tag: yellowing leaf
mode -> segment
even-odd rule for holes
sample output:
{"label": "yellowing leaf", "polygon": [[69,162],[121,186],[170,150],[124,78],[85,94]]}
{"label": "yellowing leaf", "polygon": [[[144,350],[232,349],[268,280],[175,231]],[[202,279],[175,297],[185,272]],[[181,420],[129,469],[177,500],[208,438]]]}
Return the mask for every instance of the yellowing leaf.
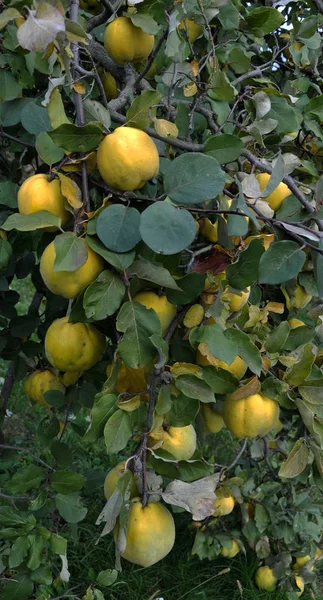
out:
{"label": "yellowing leaf", "polygon": [[185,316],[183,322],[184,326],[190,328],[196,327],[202,323],[204,316],[204,308],[199,304],[194,304],[194,305],[190,307]]}
{"label": "yellowing leaf", "polygon": [[4,10],[0,16],[0,30],[1,30],[11,21],[21,17],[21,16],[18,10],[13,8],[9,8],[6,10]]}
{"label": "yellowing leaf", "polygon": [[176,139],[178,136],[179,131],[178,130],[177,126],[173,123],[164,119],[159,119],[155,118],[154,121],[154,127],[157,133],[163,137],[167,137],[171,139]]}
{"label": "yellowing leaf", "polygon": [[194,375],[197,377],[202,378],[203,374],[203,373],[202,369],[198,366],[194,364],[182,362],[176,362],[175,364],[171,366],[170,371],[174,378],[176,378],[182,375]]}
{"label": "yellowing leaf", "polygon": [[283,314],[285,309],[285,307],[283,303],[273,302],[268,302],[265,308],[270,312],[272,312],[278,314]]}
{"label": "yellowing leaf", "polygon": [[80,83],[73,83],[73,87],[74,91],[82,95],[84,95],[86,93],[86,89],[84,84]]}
{"label": "yellowing leaf", "polygon": [[199,71],[199,61],[195,59],[190,63],[190,67],[194,76],[196,77],[198,75]]}
{"label": "yellowing leaf", "polygon": [[127,412],[131,412],[137,409],[140,403],[140,396],[137,395],[129,399],[119,401],[117,406],[122,410],[126,411]]}
{"label": "yellowing leaf", "polygon": [[57,174],[61,182],[61,191],[63,195],[67,200],[70,205],[75,209],[78,209],[82,207],[82,194],[80,189],[75,182],[68,177],[58,172]]}
{"label": "yellowing leaf", "polygon": [[64,106],[59,89],[55,87],[52,92],[50,98],[47,108],[48,113],[51,125],[53,129],[57,128],[61,125],[65,123],[69,123],[70,122],[65,112]]}
{"label": "yellowing leaf", "polygon": [[184,96],[187,97],[191,97],[197,94],[198,90],[197,86],[194,82],[190,82],[184,86]]}

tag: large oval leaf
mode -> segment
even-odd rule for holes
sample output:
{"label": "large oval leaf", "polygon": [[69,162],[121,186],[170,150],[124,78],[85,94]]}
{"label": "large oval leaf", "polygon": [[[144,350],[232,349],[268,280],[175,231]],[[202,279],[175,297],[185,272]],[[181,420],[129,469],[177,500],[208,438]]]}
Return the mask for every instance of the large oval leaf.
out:
{"label": "large oval leaf", "polygon": [[223,190],[225,182],[225,175],[216,159],[201,153],[188,153],[180,156],[170,163],[165,173],[164,180],[164,188],[171,200],[179,204],[190,205],[198,204],[214,198]]}
{"label": "large oval leaf", "polygon": [[148,247],[159,254],[171,255],[182,251],[192,243],[196,235],[196,225],[192,216],[187,210],[175,208],[173,205],[166,201],[161,201],[151,205],[141,214],[140,227],[141,237]]}
{"label": "large oval leaf", "polygon": [[115,204],[104,209],[100,214],[98,218],[96,227],[98,236],[102,243],[109,249],[115,252],[126,252],[132,249],[140,241],[141,237],[139,230],[140,214],[136,209],[127,207],[120,204]]}

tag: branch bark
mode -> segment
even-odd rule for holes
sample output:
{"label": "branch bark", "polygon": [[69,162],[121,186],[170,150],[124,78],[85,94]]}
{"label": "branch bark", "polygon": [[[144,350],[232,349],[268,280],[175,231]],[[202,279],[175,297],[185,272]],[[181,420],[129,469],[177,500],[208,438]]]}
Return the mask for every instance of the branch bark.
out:
{"label": "branch bark", "polygon": [[[87,167],[84,160],[82,163],[82,180],[83,202],[85,212],[90,212],[90,203],[88,181]],[[74,90],[74,101],[76,113],[76,121],[77,125],[81,126],[85,125],[84,107],[81,94]],[[72,42],[71,47],[73,53],[72,66],[72,73],[74,81],[78,77],[79,55],[79,47],[77,42]],[[71,0],[70,5],[70,19],[74,22],[78,23],[79,0]]]}

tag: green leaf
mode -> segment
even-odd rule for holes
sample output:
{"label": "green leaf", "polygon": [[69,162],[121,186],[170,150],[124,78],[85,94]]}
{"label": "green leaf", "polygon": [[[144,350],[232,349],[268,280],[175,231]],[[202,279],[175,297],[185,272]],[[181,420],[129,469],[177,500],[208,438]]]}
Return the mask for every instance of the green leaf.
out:
{"label": "green leaf", "polygon": [[44,539],[41,535],[38,534],[34,535],[30,535],[28,536],[30,544],[29,561],[28,559],[27,565],[30,570],[34,570],[40,567],[43,556],[44,543]]}
{"label": "green leaf", "polygon": [[100,571],[98,575],[96,580],[98,585],[102,587],[108,587],[113,584],[116,580],[118,576],[118,572],[114,569],[108,569],[104,571]]}
{"label": "green leaf", "polygon": [[231,0],[219,6],[219,13],[217,16],[224,30],[235,30],[239,29],[240,16],[239,12]]}
{"label": "green leaf", "polygon": [[61,225],[61,219],[47,211],[43,210],[28,215],[24,215],[17,213],[10,215],[6,220],[0,227],[6,231],[10,231],[16,229],[19,231],[33,231],[37,229],[42,229],[46,227],[51,227],[53,226],[59,228]]}
{"label": "green leaf", "polygon": [[296,477],[302,473],[306,468],[308,464],[309,460],[309,449],[304,439],[305,438],[299,438],[294,445],[288,457],[282,464],[278,473],[279,476],[283,478],[292,478]]}
{"label": "green leaf", "polygon": [[117,403],[118,399],[117,395],[113,394],[108,394],[103,392],[95,397],[94,404],[91,411],[91,423],[83,439],[87,442],[93,442],[100,438],[103,433],[104,427],[108,419],[114,411]]}
{"label": "green leaf", "polygon": [[126,252],[134,248],[141,239],[141,235],[139,230],[140,220],[140,214],[136,209],[119,204],[115,204],[107,207],[99,214],[96,225],[97,234],[102,243],[110,250],[117,252]]}
{"label": "green leaf", "polygon": [[161,368],[165,366],[168,360],[169,356],[169,346],[168,344],[161,335],[157,334],[153,334],[150,338],[151,342],[158,352],[159,357],[158,361],[154,362],[156,368]]}
{"label": "green leaf", "polygon": [[110,271],[107,270],[100,273],[97,278],[86,290],[84,295],[83,304],[86,316],[95,320],[102,320],[109,316],[113,315],[119,308],[125,294],[126,288],[120,277]]}
{"label": "green leaf", "polygon": [[294,108],[290,106],[285,98],[273,94],[269,94],[270,99],[271,103],[271,110],[265,115],[265,119],[275,119],[278,123],[277,127],[275,128],[275,132],[283,134],[298,130],[299,126],[297,118],[297,114]]}
{"label": "green leaf", "polygon": [[212,136],[208,138],[205,147],[205,153],[208,154],[217,160],[220,164],[224,164],[228,163],[233,162],[240,156],[243,149],[244,145],[240,138],[234,135],[230,134],[220,134],[216,136]]}
{"label": "green leaf", "polygon": [[177,378],[175,382],[175,386],[185,395],[189,398],[196,399],[204,403],[210,403],[215,402],[214,394],[211,388],[207,383],[193,375],[182,375]]}
{"label": "green leaf", "polygon": [[78,237],[72,232],[67,232],[57,236],[54,241],[55,253],[56,255],[54,265],[54,271],[75,271],[85,264],[88,256],[87,246],[84,240]]}
{"label": "green leaf", "polygon": [[140,129],[146,129],[151,123],[156,114],[157,109],[155,105],[158,105],[162,97],[161,92],[149,90],[144,90],[141,94],[134,99],[126,114],[127,126],[134,127]]}
{"label": "green leaf", "polygon": [[12,74],[4,70],[0,70],[0,100],[5,102],[6,101],[14,100],[18,97],[22,90],[22,85],[19,84],[13,76]]}
{"label": "green leaf", "polygon": [[13,252],[12,246],[11,245],[8,241],[1,238],[0,239],[0,269],[5,269],[8,265],[11,256]]}
{"label": "green leaf", "polygon": [[154,310],[148,309],[144,306],[136,302],[126,302],[122,307],[118,315],[116,324],[117,330],[123,332],[124,336],[118,345],[120,356],[129,367],[136,368],[146,366],[156,354],[156,350],[150,339],[153,334],[157,334],[161,335],[161,324],[159,318]]}
{"label": "green leaf", "polygon": [[95,121],[101,123],[108,131],[111,125],[111,118],[108,109],[103,106],[100,102],[88,98],[83,101],[85,116],[87,123]]}
{"label": "green leaf", "polygon": [[273,329],[268,335],[265,341],[264,345],[266,349],[269,353],[275,353],[279,351],[284,346],[289,335],[290,329],[289,323],[286,321],[284,321],[279,324],[277,328]]}
{"label": "green leaf", "polygon": [[230,286],[238,290],[242,290],[256,282],[258,278],[259,264],[261,257],[265,251],[262,240],[256,239],[250,242],[247,248],[238,254],[238,259],[226,268],[226,277]]}
{"label": "green leaf", "polygon": [[43,393],[45,399],[49,404],[55,408],[60,408],[66,405],[66,398],[64,394],[61,391],[57,390],[49,390],[49,391]]}
{"label": "green leaf", "polygon": [[5,579],[3,583],[2,596],[2,600],[23,600],[30,597],[34,589],[34,585],[27,575],[23,573],[16,573],[12,580]]}
{"label": "green leaf", "polygon": [[124,272],[131,265],[135,258],[135,251],[130,251],[126,253],[119,253],[113,252],[107,249],[99,239],[95,236],[91,235],[87,235],[86,240],[87,244],[97,253],[101,255],[106,261],[119,271]]}
{"label": "green leaf", "polygon": [[45,52],[49,44],[53,42],[58,34],[65,31],[65,21],[63,16],[58,9],[45,2],[40,2],[38,5],[36,10],[31,10],[27,19],[19,28],[17,32],[18,41],[21,47],[30,51],[39,52]]}
{"label": "green leaf", "polygon": [[14,494],[22,494],[27,492],[32,489],[38,489],[40,485],[42,478],[43,470],[40,466],[30,465],[20,469],[14,474],[9,483],[7,487],[9,493]]}
{"label": "green leaf", "polygon": [[263,381],[261,385],[261,390],[264,395],[268,397],[278,401],[284,397],[289,390],[289,385],[286,383],[276,378],[270,376]]}
{"label": "green leaf", "polygon": [[259,282],[273,285],[283,283],[297,276],[304,264],[306,259],[306,255],[297,242],[284,240],[272,243],[267,251],[261,256],[259,267]]}
{"label": "green leaf", "polygon": [[318,404],[318,405],[322,404],[323,384],[323,378],[319,378],[321,379],[317,379],[306,381],[304,381],[303,385],[299,387],[299,391],[303,399],[307,402],[313,404]]}
{"label": "green leaf", "polygon": [[221,368],[217,368],[213,366],[207,366],[202,368],[203,370],[203,379],[210,387],[215,394],[229,394],[236,390],[239,386],[239,382],[237,378],[232,374],[228,371]]}
{"label": "green leaf", "polygon": [[160,265],[149,261],[143,258],[139,258],[133,262],[130,268],[127,269],[127,276],[130,277],[136,275],[140,279],[154,283],[159,286],[164,287],[175,290],[181,291],[179,287],[167,269]]}
{"label": "green leaf", "polygon": [[236,351],[235,355],[239,355],[244,361],[248,366],[251,371],[257,375],[260,375],[262,367],[261,355],[258,349],[247,334],[237,329],[230,328],[225,331],[225,335],[226,339],[232,343],[235,347]]}
{"label": "green leaf", "polygon": [[182,427],[187,426],[193,423],[197,414],[199,410],[199,400],[188,397],[181,393],[179,396],[173,398],[172,406],[170,410],[167,414],[167,423],[174,427]]}
{"label": "green leaf", "polygon": [[[10,180],[0,181],[0,205],[7,206],[11,208],[17,208],[17,197],[18,187],[15,183]],[[2,224],[1,227],[2,229]]]}
{"label": "green leaf", "polygon": [[189,482],[194,481],[208,475],[213,475],[213,468],[199,460],[183,461],[171,461],[162,457],[161,454],[161,450],[151,452],[150,461],[156,473],[166,476],[173,479],[178,479]]}
{"label": "green leaf", "polygon": [[67,551],[67,539],[63,537],[56,533],[52,533],[51,535],[50,542],[52,552],[56,554],[61,556],[65,556]]}
{"label": "green leaf", "polygon": [[270,7],[266,7],[262,6],[253,10],[247,15],[246,20],[248,25],[250,29],[254,30],[254,34],[260,36],[268,34],[280,27],[286,18],[276,9]]}
{"label": "green leaf", "polygon": [[[320,298],[323,298],[323,255],[315,251],[311,251],[311,256],[313,261],[315,277],[316,282],[318,291]],[[322,240],[319,245],[319,246],[321,250],[323,249],[323,245]]]}
{"label": "green leaf", "polygon": [[29,540],[27,536],[21,536],[16,539],[12,545],[10,550],[9,559],[9,568],[12,569],[19,566],[23,561],[27,554],[30,544]]}
{"label": "green leaf", "polygon": [[[53,578],[51,570],[48,566],[44,565],[41,565],[40,567],[32,572],[30,576],[33,582],[35,582],[44,585],[51,585]],[[40,596],[40,600],[42,600],[41,598]]]}
{"label": "green leaf", "polygon": [[27,513],[19,512],[8,506],[0,506],[0,524],[6,527],[10,527],[15,528],[24,527],[25,525],[30,526],[32,529],[36,523],[36,520],[34,516]]}
{"label": "green leaf", "polygon": [[100,126],[95,124],[88,124],[84,126],[77,126],[73,124],[66,123],[59,126],[48,134],[56,145],[57,146],[71,152],[88,152],[97,148],[103,138],[103,135]]}
{"label": "green leaf", "polygon": [[73,460],[73,456],[72,449],[66,443],[56,440],[54,440],[51,445],[51,453],[58,463],[60,467],[64,469],[68,467],[72,464]]}
{"label": "green leaf", "polygon": [[225,182],[225,175],[217,161],[213,157],[198,153],[192,152],[181,155],[167,165],[166,171],[164,177],[164,189],[166,194],[170,197],[173,202],[186,205],[193,205],[201,203],[214,198],[223,190]]}
{"label": "green leaf", "polygon": [[140,28],[148,34],[156,35],[159,30],[159,26],[152,16],[146,13],[131,13],[127,15],[135,26]]}
{"label": "green leaf", "polygon": [[230,52],[228,56],[228,61],[230,65],[230,68],[234,70],[234,72],[238,74],[242,74],[248,72],[250,68],[250,55],[246,52],[244,48],[240,47],[234,47]]}
{"label": "green leaf", "polygon": [[296,361],[291,368],[286,371],[284,378],[290,386],[297,386],[301,384],[309,376],[316,357],[316,353],[312,344],[307,344],[302,347]]}
{"label": "green leaf", "polygon": [[76,493],[72,494],[57,494],[55,499],[56,507],[59,513],[64,520],[69,523],[77,523],[83,520],[88,512],[86,508],[82,504],[79,495]]}
{"label": "green leaf", "polygon": [[197,234],[195,221],[191,214],[184,209],[175,208],[173,205],[166,201],[160,201],[150,205],[141,215],[140,222],[140,233],[143,240],[149,248],[158,254],[170,255],[178,253],[182,251],[192,243]]}
{"label": "green leaf", "polygon": [[256,504],[255,507],[255,513],[254,517],[256,525],[260,533],[264,533],[266,531],[267,527],[271,521],[270,517],[266,509],[265,508],[262,504]]}
{"label": "green leaf", "polygon": [[104,430],[104,436],[107,453],[115,453],[119,452],[125,448],[132,435],[131,420],[128,412],[118,409],[109,419],[106,424]]}
{"label": "green leaf", "polygon": [[61,494],[70,494],[75,492],[81,490],[85,482],[85,478],[81,474],[70,471],[57,471],[52,473],[50,479],[52,488],[56,491]]}
{"label": "green leaf", "polygon": [[294,351],[300,346],[309,342],[313,339],[314,334],[314,330],[312,328],[305,326],[301,326],[297,328],[290,330],[289,336],[284,346],[284,350],[289,351]]}
{"label": "green leaf", "polygon": [[57,147],[50,137],[47,132],[43,132],[36,136],[36,149],[39,155],[43,162],[50,166],[60,161],[64,156],[64,150]]}
{"label": "green leaf", "polygon": [[237,351],[235,346],[226,336],[218,324],[211,324],[206,326],[201,326],[192,330],[190,334],[190,342],[193,348],[197,348],[199,342],[206,343],[212,355],[216,358],[224,361],[229,364],[231,364],[237,355]]}
{"label": "green leaf", "polygon": [[43,132],[45,132],[51,129],[51,125],[47,109],[35,103],[29,103],[25,105],[21,113],[21,122],[25,130],[32,134],[37,135]]}
{"label": "green leaf", "polygon": [[190,273],[177,280],[178,285],[182,291],[177,292],[174,290],[167,290],[166,292],[168,300],[173,304],[178,305],[183,305],[188,304],[197,298],[203,292],[205,283],[205,275],[198,273]]}
{"label": "green leaf", "polygon": [[209,97],[216,101],[221,102],[225,101],[229,102],[233,101],[237,93],[237,91],[230,82],[224,71],[219,68],[217,68],[216,72],[211,76],[210,83],[211,88],[208,92]]}

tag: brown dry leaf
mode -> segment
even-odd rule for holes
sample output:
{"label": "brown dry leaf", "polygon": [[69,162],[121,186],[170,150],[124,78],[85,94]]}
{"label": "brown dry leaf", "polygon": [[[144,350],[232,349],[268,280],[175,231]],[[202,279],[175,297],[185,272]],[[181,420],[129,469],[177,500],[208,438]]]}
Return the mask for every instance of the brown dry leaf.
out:
{"label": "brown dry leaf", "polygon": [[61,191],[63,195],[71,206],[75,209],[80,209],[82,206],[82,194],[80,189],[74,181],[68,177],[58,172],[57,174],[61,182]]}
{"label": "brown dry leaf", "polygon": [[159,119],[155,118],[153,119],[154,123],[154,127],[156,132],[163,137],[169,138],[172,139],[176,139],[178,136],[179,132],[177,126],[169,121],[164,119]]}
{"label": "brown dry leaf", "polygon": [[253,376],[248,382],[233,393],[229,396],[234,400],[239,400],[255,394],[260,393],[259,392],[261,388],[261,384],[257,376]]}
{"label": "brown dry leaf", "polygon": [[197,94],[198,90],[197,85],[193,82],[189,82],[189,83],[185,85],[183,92],[185,97],[191,97]]}

